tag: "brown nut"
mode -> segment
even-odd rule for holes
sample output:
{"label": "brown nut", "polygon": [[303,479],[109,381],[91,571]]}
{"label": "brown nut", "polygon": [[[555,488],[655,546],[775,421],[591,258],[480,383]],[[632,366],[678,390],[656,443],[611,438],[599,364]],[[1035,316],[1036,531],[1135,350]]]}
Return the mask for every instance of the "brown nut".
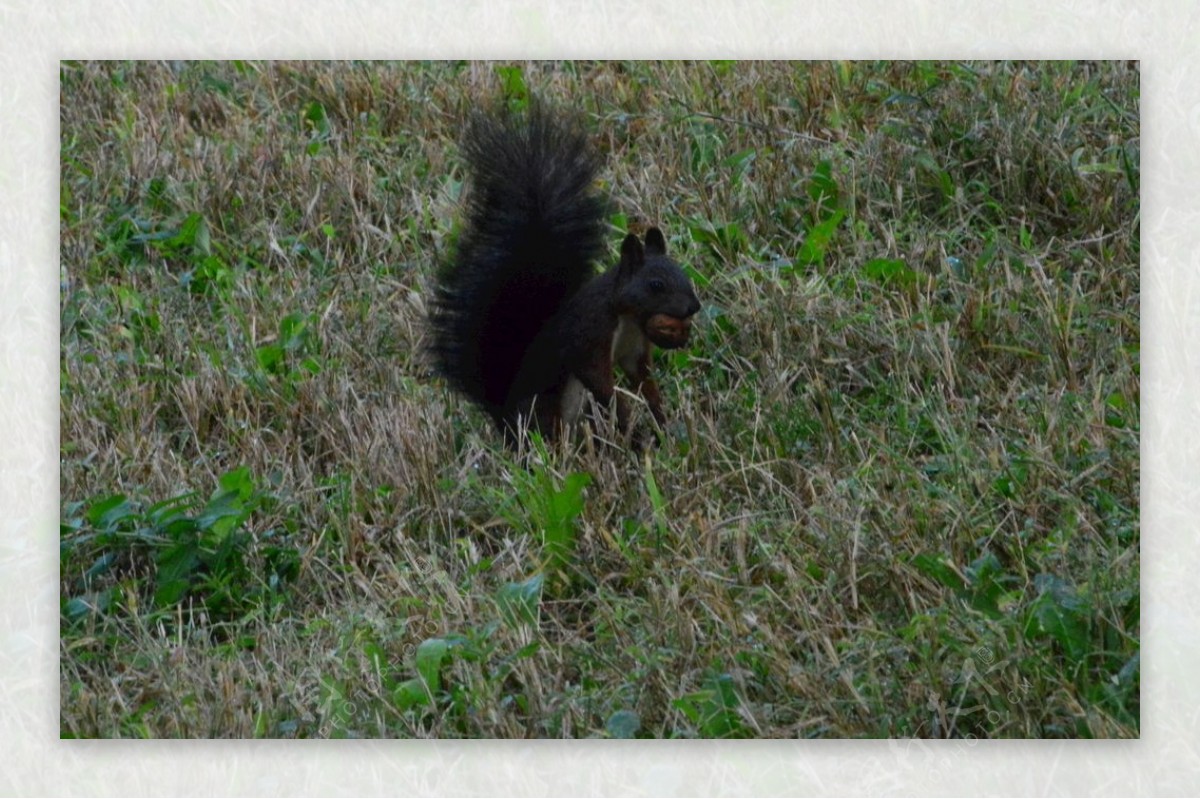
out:
{"label": "brown nut", "polygon": [[668,349],[683,347],[688,342],[691,324],[691,320],[660,313],[650,317],[646,324],[646,335],[658,346]]}

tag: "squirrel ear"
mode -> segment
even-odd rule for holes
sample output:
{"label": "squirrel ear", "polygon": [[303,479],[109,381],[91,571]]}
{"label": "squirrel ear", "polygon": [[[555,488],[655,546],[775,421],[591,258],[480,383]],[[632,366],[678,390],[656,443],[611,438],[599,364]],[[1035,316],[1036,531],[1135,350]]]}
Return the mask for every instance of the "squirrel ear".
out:
{"label": "squirrel ear", "polygon": [[645,254],[642,243],[635,234],[629,233],[622,242],[620,265],[622,272],[629,273],[635,271],[643,265],[645,258]]}
{"label": "squirrel ear", "polygon": [[666,255],[666,244],[664,235],[658,227],[652,227],[647,230],[645,237],[645,247],[647,252],[653,255]]}

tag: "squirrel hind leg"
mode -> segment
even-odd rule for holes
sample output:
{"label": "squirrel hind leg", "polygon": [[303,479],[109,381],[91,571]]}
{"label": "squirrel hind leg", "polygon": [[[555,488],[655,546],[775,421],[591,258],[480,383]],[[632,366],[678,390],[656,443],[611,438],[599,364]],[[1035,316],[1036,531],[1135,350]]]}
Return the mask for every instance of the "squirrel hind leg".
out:
{"label": "squirrel hind leg", "polygon": [[564,417],[562,401],[563,391],[547,391],[510,404],[500,416],[498,423],[508,444],[515,446],[528,439],[529,433],[536,431],[547,441],[557,440],[562,434],[563,428],[570,422]]}
{"label": "squirrel hind leg", "polygon": [[559,402],[560,410],[560,420],[564,425],[569,427],[575,425],[582,415],[587,395],[586,389],[583,383],[572,375],[566,381],[562,389]]}

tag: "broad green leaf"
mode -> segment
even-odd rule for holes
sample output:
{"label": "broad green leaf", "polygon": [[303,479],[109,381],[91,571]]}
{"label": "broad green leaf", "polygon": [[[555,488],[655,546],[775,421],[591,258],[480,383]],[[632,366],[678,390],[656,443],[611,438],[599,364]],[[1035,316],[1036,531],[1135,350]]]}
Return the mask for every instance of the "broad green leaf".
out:
{"label": "broad green leaf", "polygon": [[612,714],[606,722],[606,730],[612,738],[625,739],[633,739],[640,728],[640,717],[635,711],[621,710]]}
{"label": "broad green leaf", "polygon": [[416,668],[421,678],[431,693],[436,694],[440,689],[440,670],[443,662],[450,648],[450,643],[444,638],[432,638],[424,641],[419,645],[415,656]]}
{"label": "broad green leaf", "polygon": [[876,258],[868,261],[864,264],[861,271],[865,277],[882,285],[904,288],[913,285],[917,279],[916,273],[909,268],[903,260],[897,259]]}
{"label": "broad green leaf", "polygon": [[95,527],[102,530],[112,529],[116,522],[133,514],[130,504],[124,495],[113,495],[92,505],[87,512],[87,519]]}
{"label": "broad green leaf", "polygon": [[1085,657],[1089,651],[1088,628],[1085,612],[1086,604],[1069,584],[1054,575],[1040,574],[1035,577],[1034,583],[1040,593],[1029,607],[1025,630],[1027,637],[1035,637],[1041,634],[1048,635],[1062,647],[1069,661],[1077,663]]}
{"label": "broad green leaf", "polygon": [[423,681],[418,678],[412,678],[399,684],[392,693],[392,698],[399,710],[404,711],[416,706],[430,704],[431,698]]}
{"label": "broad green leaf", "polygon": [[524,582],[506,584],[497,591],[497,603],[506,623],[511,627],[523,625],[536,625],[538,605],[545,577],[540,574],[536,574]]}
{"label": "broad green leaf", "polygon": [[913,557],[910,562],[918,571],[942,585],[957,591],[962,591],[964,587],[964,581],[943,558],[939,556],[922,553]]}
{"label": "broad green leaf", "polygon": [[845,212],[839,209],[834,212],[825,220],[810,228],[795,260],[795,266],[819,265],[823,262],[826,251],[835,233],[837,227],[845,216]]}

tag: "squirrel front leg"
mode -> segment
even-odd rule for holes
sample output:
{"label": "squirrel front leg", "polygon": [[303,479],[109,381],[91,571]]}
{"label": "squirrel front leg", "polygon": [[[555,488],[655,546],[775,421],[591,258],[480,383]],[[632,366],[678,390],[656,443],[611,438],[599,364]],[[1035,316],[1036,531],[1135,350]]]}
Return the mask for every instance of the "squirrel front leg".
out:
{"label": "squirrel front leg", "polygon": [[656,382],[650,374],[651,356],[651,349],[648,342],[643,352],[639,355],[634,372],[631,376],[636,391],[640,393],[646,401],[654,418],[660,427],[665,427],[666,418],[662,405],[662,398]]}
{"label": "squirrel front leg", "polygon": [[598,358],[582,369],[576,371],[575,375],[583,385],[595,398],[598,404],[605,410],[611,408],[615,398],[618,430],[624,434],[630,427],[630,411],[627,399],[615,392],[615,383],[611,358],[606,352],[605,357]]}

